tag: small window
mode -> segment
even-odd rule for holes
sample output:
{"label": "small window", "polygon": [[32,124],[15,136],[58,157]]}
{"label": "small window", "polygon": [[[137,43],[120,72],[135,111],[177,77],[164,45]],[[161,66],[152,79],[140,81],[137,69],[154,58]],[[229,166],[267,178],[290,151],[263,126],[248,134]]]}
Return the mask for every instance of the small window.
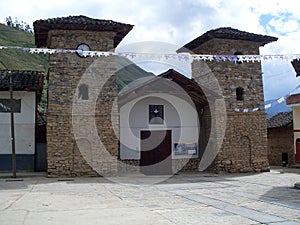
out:
{"label": "small window", "polygon": [[[238,51],[233,54],[235,55],[243,55],[242,52]],[[241,64],[242,64],[242,61],[238,60],[237,59],[236,63]]]}
{"label": "small window", "polygon": [[164,110],[163,105],[149,105],[149,123],[152,124],[163,124],[164,120]]}
{"label": "small window", "polygon": [[236,89],[236,99],[238,100],[242,100],[240,101],[244,100],[244,88],[240,87],[239,87],[237,88]]}
{"label": "small window", "polygon": [[79,87],[78,99],[84,100],[88,100],[89,98],[89,90],[88,85],[84,84],[81,84]]}
{"label": "small window", "polygon": [[[11,112],[11,104],[10,99],[0,99],[0,112],[7,113]],[[21,113],[21,99],[13,99],[13,112],[16,113]]]}

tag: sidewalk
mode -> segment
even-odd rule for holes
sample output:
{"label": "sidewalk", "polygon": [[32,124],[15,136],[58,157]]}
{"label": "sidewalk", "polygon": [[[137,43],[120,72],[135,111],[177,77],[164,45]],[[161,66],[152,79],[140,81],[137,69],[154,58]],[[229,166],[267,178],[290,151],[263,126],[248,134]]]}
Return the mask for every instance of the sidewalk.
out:
{"label": "sidewalk", "polygon": [[[270,173],[248,174],[230,174],[220,175],[212,174],[190,173],[179,174],[168,179],[163,176],[143,177],[139,176],[115,178],[114,182],[103,178],[74,178],[62,179],[46,178],[44,173],[34,177],[20,174],[16,181],[0,173],[0,224],[6,225],[21,224],[70,224],[74,225],[81,224],[128,224],[132,225],[157,224],[167,225],[172,224],[210,224],[243,224],[247,225],[254,224],[289,225],[300,224],[300,190],[294,188],[294,184],[300,181],[300,170],[287,168],[273,168]],[[146,185],[141,184],[150,183],[158,178],[162,180],[160,184]]]}

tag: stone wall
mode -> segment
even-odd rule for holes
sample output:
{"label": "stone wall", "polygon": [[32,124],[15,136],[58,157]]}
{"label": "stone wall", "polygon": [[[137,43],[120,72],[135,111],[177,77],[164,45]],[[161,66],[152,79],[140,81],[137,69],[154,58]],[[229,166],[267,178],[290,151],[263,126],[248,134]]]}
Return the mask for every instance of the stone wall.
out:
{"label": "stone wall", "polygon": [[213,164],[215,172],[220,172],[224,171],[231,172],[249,172],[254,171],[256,172],[269,171],[268,156],[267,152],[266,129],[265,115],[264,112],[257,112],[253,113],[227,113],[227,123],[225,137],[221,148]]}
{"label": "stone wall", "polygon": [[[54,54],[50,55],[48,95],[47,134],[47,153],[48,175],[52,177],[63,176],[93,176],[110,174],[114,174],[117,170],[118,140],[112,126],[112,118],[118,118],[118,115],[111,117],[112,112],[118,113],[114,106],[113,108],[114,99],[117,94],[114,74],[116,70],[115,61],[113,57],[81,58],[75,54]],[[94,51],[110,51],[113,47],[113,42],[114,32],[100,32],[80,31],[58,30],[50,30],[48,38],[48,47],[62,49],[75,49],[81,43],[87,43]],[[88,84],[88,91],[89,99],[80,101],[78,93],[78,86],[80,82]],[[107,74],[109,77],[103,85],[102,91],[97,89],[93,82],[102,81]],[[72,106],[77,101],[77,109]],[[118,125],[118,120],[113,122]],[[101,143],[104,145],[99,149]],[[74,126],[74,122],[78,127]],[[91,132],[93,130],[97,132]]]}
{"label": "stone wall", "polygon": [[288,165],[291,165],[295,163],[294,145],[293,142],[294,141],[293,136],[293,129],[291,128],[272,128],[268,129],[268,156],[270,165],[275,166],[282,166],[284,165],[282,161],[282,154],[285,153],[288,155]]}
{"label": "stone wall", "polygon": [[[221,62],[213,61],[203,62],[194,61],[192,64],[192,75],[200,84],[222,96],[224,105],[223,113],[226,117],[226,121],[219,120],[212,121],[212,126],[215,126],[210,134],[218,133],[224,122],[226,123],[225,134],[221,147],[213,163],[208,169],[217,172],[225,171],[230,172],[269,171],[267,148],[267,133],[265,112],[239,113],[234,111],[235,108],[252,108],[260,106],[264,104],[261,64],[256,62],[252,62],[236,63],[227,61]],[[259,54],[259,44],[254,42],[218,39],[214,39],[205,43],[194,50],[194,54],[217,54],[232,55],[239,52],[245,55],[250,54],[254,55]],[[237,100],[236,91],[238,87],[244,88],[244,100]],[[216,104],[213,111],[222,109]],[[218,144],[220,135],[214,138]],[[222,99],[218,97],[215,98],[222,104]]]}
{"label": "stone wall", "polygon": [[[115,73],[118,67],[113,57],[85,58],[80,58],[75,54],[56,54],[50,55],[48,98],[47,133],[48,172],[49,176],[82,176],[113,175],[119,171],[131,169],[124,164],[118,163],[119,145],[118,137],[119,133],[118,109],[115,100],[117,93]],[[233,108],[253,108],[264,104],[261,67],[260,63],[248,63],[236,64],[232,62],[196,62],[192,63],[193,78],[209,90],[204,91],[210,103],[204,110],[203,117],[205,133],[204,147],[208,146],[202,157],[215,158],[210,168],[216,172],[228,172],[269,171],[268,161],[266,120],[264,112],[242,113],[235,113]],[[110,51],[113,47],[114,32],[64,31],[49,30],[48,43],[48,48],[74,49],[81,43],[89,43],[91,50],[104,51]],[[194,51],[198,54],[227,54],[231,55],[238,51],[244,54],[259,54],[259,45],[254,42],[214,39],[205,43]],[[184,170],[198,170],[203,166],[198,158],[189,160],[173,160],[173,169],[180,168]],[[78,87],[80,83],[87,85],[89,98],[87,100],[81,99],[78,93]],[[236,100],[236,87],[242,87],[244,91],[244,100],[240,101]],[[216,156],[209,151],[219,148],[220,150]],[[137,166],[138,161],[133,160],[126,163]],[[77,105],[74,110],[74,100]]]}

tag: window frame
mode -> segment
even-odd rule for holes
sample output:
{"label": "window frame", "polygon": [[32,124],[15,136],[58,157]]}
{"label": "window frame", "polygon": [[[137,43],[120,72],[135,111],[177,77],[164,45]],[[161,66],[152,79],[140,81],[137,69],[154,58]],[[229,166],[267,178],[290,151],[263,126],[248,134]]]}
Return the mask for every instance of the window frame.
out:
{"label": "window frame", "polygon": [[[154,125],[156,124],[161,125],[159,124],[164,124],[164,105],[153,104],[149,104],[148,109],[148,123],[150,124],[154,124]],[[159,113],[157,115],[153,114],[153,111],[158,108],[159,108],[158,111]]]}

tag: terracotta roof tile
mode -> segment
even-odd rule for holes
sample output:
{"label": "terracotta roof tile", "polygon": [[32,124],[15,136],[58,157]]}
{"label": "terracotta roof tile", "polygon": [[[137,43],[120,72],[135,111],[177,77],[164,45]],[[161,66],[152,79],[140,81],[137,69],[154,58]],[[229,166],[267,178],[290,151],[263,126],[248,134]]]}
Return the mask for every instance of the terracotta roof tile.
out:
{"label": "terracotta roof tile", "polygon": [[279,40],[278,39],[278,38],[270,36],[251,33],[243,31],[229,27],[224,27],[212,30],[211,30],[198,37],[192,41],[183,46],[179,51],[183,51],[184,49],[185,48],[191,50],[191,51],[199,46],[204,43],[214,38],[226,39],[239,40],[243,40],[247,41],[258,42],[262,46],[268,43]]}
{"label": "terracotta roof tile", "polygon": [[117,22],[111,20],[95,19],[87,17],[87,16],[80,15],[78,16],[74,16],[62,17],[37,20],[34,23],[34,25],[43,24],[81,24],[88,25],[92,24],[95,25],[99,25],[122,26],[128,26],[128,24]]}
{"label": "terracotta roof tile", "polygon": [[10,76],[12,76],[13,82],[13,89],[16,90],[29,90],[42,92],[43,84],[44,75],[42,72],[34,71],[28,71],[8,70],[0,70],[0,91],[5,91],[9,90],[10,82]]}
{"label": "terracotta roof tile", "polygon": [[288,112],[281,112],[275,115],[268,119],[267,120],[267,129],[272,128],[287,127],[292,126],[293,120],[293,116],[292,111]]}
{"label": "terracotta roof tile", "polygon": [[294,94],[290,96],[286,99],[286,104],[289,105],[300,104],[300,94]]}
{"label": "terracotta roof tile", "polygon": [[114,47],[116,47],[120,42],[128,33],[133,27],[133,25],[117,22],[110,20],[95,19],[91,18],[81,15],[77,16],[71,16],[37,20],[33,24],[35,36],[35,42],[38,47],[48,47],[47,45],[48,31],[53,29],[60,30],[78,30],[101,31],[113,31],[117,33],[114,39]]}

